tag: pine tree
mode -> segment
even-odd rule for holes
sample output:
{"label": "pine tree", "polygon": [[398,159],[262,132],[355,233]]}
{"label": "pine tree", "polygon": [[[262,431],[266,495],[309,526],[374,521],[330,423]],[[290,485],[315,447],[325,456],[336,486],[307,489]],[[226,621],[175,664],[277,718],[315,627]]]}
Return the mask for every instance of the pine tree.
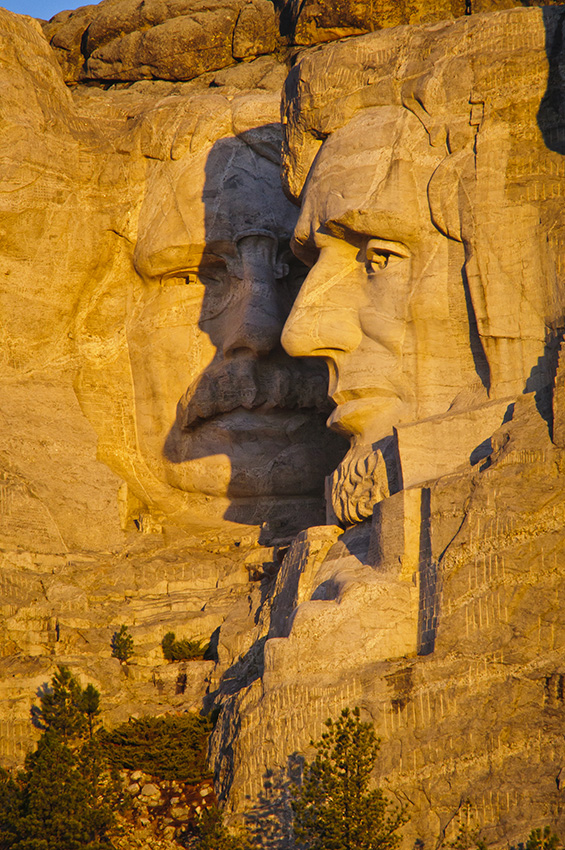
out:
{"label": "pine tree", "polygon": [[171,661],[176,660],[174,657],[173,647],[175,642],[175,637],[176,637],[174,632],[168,632],[163,638],[161,643],[163,655],[166,660]]}
{"label": "pine tree", "polygon": [[74,738],[82,736],[85,732],[87,725],[85,714],[82,688],[66,666],[58,666],[58,672],[52,677],[51,686],[40,695],[40,703],[41,707],[38,713],[40,717],[42,726],[45,730],[55,732],[66,742]]}
{"label": "pine tree", "polygon": [[521,842],[515,847],[511,847],[510,850],[557,850],[561,845],[560,837],[551,830],[550,826],[545,826],[543,829],[539,828],[532,829],[526,843]]}
{"label": "pine tree", "polygon": [[25,772],[18,777],[19,790],[16,807],[11,810],[10,835],[0,847],[12,850],[110,850],[112,845],[107,835],[114,822],[111,806],[113,801],[109,797],[103,784],[104,770],[100,762],[94,765],[89,743],[74,752],[56,732],[48,731],[42,735],[36,751],[27,757]]}
{"label": "pine tree", "polygon": [[317,754],[313,762],[306,766],[302,785],[295,787],[292,805],[295,817],[294,829],[296,841],[306,850],[394,850],[400,841],[397,831],[406,820],[404,810],[391,809],[380,789],[369,790],[370,777],[375,764],[380,743],[370,723],[361,722],[359,709],[355,708],[352,713],[348,708],[343,710],[337,722],[328,719],[325,724],[328,730],[316,744]]}
{"label": "pine tree", "polygon": [[118,658],[122,663],[126,664],[133,655],[134,649],[133,637],[129,633],[127,626],[122,624],[119,631],[114,632],[111,640],[112,656]]}
{"label": "pine tree", "polygon": [[215,805],[209,809],[205,809],[199,819],[197,826],[198,835],[191,845],[196,850],[252,850],[245,831],[241,830],[231,834],[224,824],[222,811]]}
{"label": "pine tree", "polygon": [[45,843],[45,850],[57,847],[64,847],[68,850],[78,850],[82,844],[87,844],[88,840],[81,826],[87,801],[87,794],[84,784],[76,773],[74,757],[70,749],[57,735],[47,732],[40,740],[37,751],[26,761],[26,785],[24,795],[23,815],[20,824],[21,840],[15,846],[19,850],[19,846],[25,846],[38,839]]}
{"label": "pine tree", "polygon": [[6,770],[0,768],[0,850],[8,850],[13,847],[18,835],[18,825],[22,801],[22,792],[21,785],[14,780]]}
{"label": "pine tree", "polygon": [[83,690],[67,668],[61,666],[40,696],[40,706],[33,714],[45,731],[39,740],[36,751],[26,757],[25,770],[14,777],[0,769],[0,850],[111,850],[110,832],[115,821],[113,812],[123,805],[124,800],[117,777],[113,776],[99,741],[90,734],[89,740],[84,741],[87,728],[92,732],[94,718],[100,713],[98,692],[91,683]]}
{"label": "pine tree", "polygon": [[82,692],[80,703],[81,708],[86,717],[89,733],[89,737],[92,738],[95,719],[100,713],[100,709],[99,705],[100,701],[100,694],[90,682]]}
{"label": "pine tree", "polygon": [[168,632],[163,638],[161,644],[164,658],[171,662],[201,659],[205,657],[209,647],[209,643],[204,645],[200,640],[190,640],[186,638],[177,641],[174,632]]}

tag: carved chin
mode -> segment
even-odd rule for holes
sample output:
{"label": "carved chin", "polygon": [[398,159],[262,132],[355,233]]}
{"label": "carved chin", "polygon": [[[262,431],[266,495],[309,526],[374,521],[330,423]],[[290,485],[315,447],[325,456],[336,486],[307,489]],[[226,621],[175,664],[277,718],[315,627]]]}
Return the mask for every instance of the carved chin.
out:
{"label": "carved chin", "polygon": [[383,453],[380,448],[362,445],[351,448],[333,474],[331,481],[331,501],[333,510],[339,522],[346,526],[358,523],[372,516],[374,505],[390,495],[389,476]]}
{"label": "carved chin", "polygon": [[164,464],[167,483],[181,490],[231,498],[322,496],[324,480],[343,455],[345,441],[325,428],[324,418],[315,411],[288,410],[248,411],[241,408],[212,419],[187,433],[174,424],[165,443]]}

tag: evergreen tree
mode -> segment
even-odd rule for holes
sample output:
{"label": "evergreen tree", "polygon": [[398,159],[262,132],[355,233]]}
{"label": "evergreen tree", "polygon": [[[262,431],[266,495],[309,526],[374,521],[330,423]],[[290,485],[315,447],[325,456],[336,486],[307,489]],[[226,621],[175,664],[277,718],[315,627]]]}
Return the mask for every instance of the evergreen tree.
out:
{"label": "evergreen tree", "polygon": [[209,648],[209,643],[204,645],[200,640],[190,640],[186,638],[177,641],[174,632],[168,632],[163,638],[161,644],[164,658],[171,662],[187,660],[195,660],[205,658]]}
{"label": "evergreen tree", "polygon": [[90,684],[83,690],[66,667],[59,667],[48,688],[40,694],[40,707],[33,713],[44,730],[35,752],[27,756],[24,770],[14,778],[0,769],[0,850],[112,850],[109,834],[114,823],[114,811],[122,806],[123,798],[117,776],[113,777],[99,742],[91,735],[87,741],[82,740],[88,728],[91,733],[95,717],[99,714],[99,692]]}
{"label": "evergreen tree", "polygon": [[129,633],[127,626],[122,624],[119,631],[114,632],[111,640],[112,656],[117,658],[123,663],[127,663],[133,655],[134,649],[133,637]]}
{"label": "evergreen tree", "polygon": [[551,830],[550,826],[546,826],[542,829],[540,828],[532,829],[526,843],[521,842],[515,847],[511,847],[511,850],[557,850],[561,845],[560,837]]}
{"label": "evergreen tree", "polygon": [[[16,780],[0,781],[0,825],[3,821],[8,828],[1,833],[0,846],[3,850],[111,850],[112,845],[107,835],[114,822],[112,806],[117,802],[108,792],[104,778],[107,772],[100,761],[93,761],[90,744],[85,745],[76,753],[54,732],[48,731],[42,735],[36,751],[27,757],[25,771]],[[10,806],[4,805],[7,795],[11,794]]]}
{"label": "evergreen tree", "polygon": [[157,778],[197,783],[209,775],[207,764],[208,739],[212,728],[210,720],[195,713],[188,712],[182,715],[171,715],[156,717],[131,718],[128,722],[121,724],[110,732],[103,732],[99,737],[108,761],[117,769],[139,769]]}
{"label": "evergreen tree", "polygon": [[92,738],[95,718],[100,714],[100,710],[99,706],[100,700],[100,694],[90,682],[82,692],[80,704],[83,712],[86,716],[90,738]]}
{"label": "evergreen tree", "polygon": [[292,806],[295,816],[294,829],[296,841],[306,850],[394,850],[400,841],[397,831],[406,820],[404,810],[391,809],[380,789],[368,790],[380,743],[370,723],[361,722],[359,709],[355,708],[352,713],[348,708],[343,710],[337,722],[326,720],[327,731],[315,745],[317,753],[314,761],[305,768],[302,785],[294,788]]}
{"label": "evergreen tree", "polygon": [[12,848],[17,838],[19,817],[22,803],[22,794],[20,784],[13,780],[9,773],[0,767],[0,850],[8,850],[8,848]]}
{"label": "evergreen tree", "polygon": [[[74,738],[82,736],[86,731],[87,723],[85,712],[83,692],[80,686],[67,667],[59,665],[58,670],[52,679],[50,688],[44,690],[40,697],[40,706],[39,715],[42,727],[46,731],[55,732],[66,742]],[[94,692],[98,694],[92,686],[90,686]],[[92,701],[92,694],[88,697]]]}
{"label": "evergreen tree", "polygon": [[77,768],[77,762],[72,751],[58,736],[47,732],[40,740],[37,751],[27,759],[23,810],[20,825],[21,840],[14,845],[14,850],[31,850],[37,843],[38,849],[43,844],[46,850],[82,850],[90,847],[100,836],[92,823],[92,790]]}
{"label": "evergreen tree", "polygon": [[205,809],[199,819],[197,826],[197,837],[188,845],[195,850],[252,850],[246,833],[242,829],[234,833],[230,833],[224,824],[222,811],[215,805],[209,809]]}
{"label": "evergreen tree", "polygon": [[168,632],[163,638],[161,644],[164,658],[169,661],[177,660],[174,657],[174,653],[173,649],[176,637],[174,632]]}

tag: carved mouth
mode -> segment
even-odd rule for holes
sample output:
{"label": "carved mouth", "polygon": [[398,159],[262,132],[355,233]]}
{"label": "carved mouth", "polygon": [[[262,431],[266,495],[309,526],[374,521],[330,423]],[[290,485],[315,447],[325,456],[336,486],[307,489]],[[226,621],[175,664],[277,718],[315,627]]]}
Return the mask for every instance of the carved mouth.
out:
{"label": "carved mouth", "polygon": [[[273,437],[285,432],[286,426],[294,421],[301,422],[305,416],[318,414],[318,410],[314,408],[283,407],[266,403],[253,407],[238,406],[226,411],[219,412],[205,418],[199,418],[188,427],[179,429],[185,440],[190,440],[196,437],[203,429],[212,428],[219,434],[224,431],[228,432],[233,436],[249,434],[255,441],[272,433]],[[322,422],[324,414],[319,414]]]}

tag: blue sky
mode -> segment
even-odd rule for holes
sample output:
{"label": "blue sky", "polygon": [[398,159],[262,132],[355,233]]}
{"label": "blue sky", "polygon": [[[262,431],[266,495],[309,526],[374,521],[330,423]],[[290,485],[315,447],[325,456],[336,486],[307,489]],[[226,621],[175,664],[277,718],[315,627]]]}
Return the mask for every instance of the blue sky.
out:
{"label": "blue sky", "polygon": [[[0,0],[0,6],[14,12],[48,20],[60,11],[74,9],[79,6],[88,4],[89,0],[5,0]],[[97,0],[90,0],[91,3]]]}

